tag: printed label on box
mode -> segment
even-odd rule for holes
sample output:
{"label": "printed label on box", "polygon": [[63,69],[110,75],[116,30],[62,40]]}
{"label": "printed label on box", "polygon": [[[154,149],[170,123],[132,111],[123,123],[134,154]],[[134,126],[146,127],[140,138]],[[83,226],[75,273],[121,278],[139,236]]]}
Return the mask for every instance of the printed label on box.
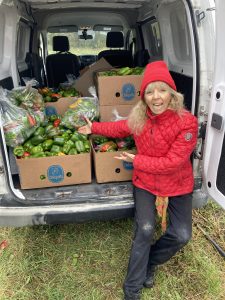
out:
{"label": "printed label on box", "polygon": [[57,115],[57,112],[55,107],[51,106],[47,106],[46,108],[45,106],[45,113],[47,116],[56,115]]}
{"label": "printed label on box", "polygon": [[47,172],[47,176],[50,182],[54,183],[58,183],[64,180],[64,172],[63,168],[59,165],[53,165],[49,167]]}
{"label": "printed label on box", "polygon": [[124,169],[129,170],[133,170],[133,164],[134,163],[130,162],[123,161],[123,165]]}
{"label": "printed label on box", "polygon": [[125,100],[129,101],[133,99],[134,99],[135,95],[135,86],[133,84],[129,83],[128,84],[124,84],[122,88],[122,96]]}

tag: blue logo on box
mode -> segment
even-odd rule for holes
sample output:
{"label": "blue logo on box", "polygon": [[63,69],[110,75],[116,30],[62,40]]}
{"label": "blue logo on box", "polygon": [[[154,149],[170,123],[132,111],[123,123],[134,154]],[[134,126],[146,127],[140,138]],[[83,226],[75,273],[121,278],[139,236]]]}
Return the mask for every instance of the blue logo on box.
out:
{"label": "blue logo on box", "polygon": [[47,116],[56,115],[57,115],[57,111],[55,107],[51,106],[47,106],[46,108],[45,106],[45,113]]}
{"label": "blue logo on box", "polygon": [[54,183],[58,183],[64,180],[64,172],[63,168],[59,165],[53,165],[49,167],[47,172],[47,176],[50,182]]}
{"label": "blue logo on box", "polygon": [[130,162],[123,161],[123,165],[124,169],[129,170],[133,170],[133,164],[134,163]]}
{"label": "blue logo on box", "polygon": [[122,88],[122,96],[124,99],[128,101],[132,100],[135,96],[135,86],[133,84],[127,83],[129,84],[124,84]]}

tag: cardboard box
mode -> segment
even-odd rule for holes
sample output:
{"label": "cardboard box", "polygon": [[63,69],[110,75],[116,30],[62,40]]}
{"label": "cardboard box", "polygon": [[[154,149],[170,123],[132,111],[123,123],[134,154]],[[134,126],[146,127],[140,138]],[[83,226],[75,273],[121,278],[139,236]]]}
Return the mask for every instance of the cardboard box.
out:
{"label": "cardboard box", "polygon": [[108,70],[112,68],[112,66],[103,58],[102,58],[96,62],[88,67],[86,71],[82,73],[80,77],[75,81],[75,85],[74,86],[78,92],[79,91],[82,95],[83,96],[93,96],[88,92],[89,87],[94,86],[94,76],[95,72],[103,70]]}
{"label": "cardboard box", "polygon": [[115,121],[115,114],[112,112],[115,110],[116,110],[119,116],[125,118],[129,115],[130,112],[134,105],[116,105],[114,106],[101,106],[99,107],[100,111],[100,121],[103,122],[111,121]]}
{"label": "cardboard box", "polygon": [[[132,163],[116,159],[114,157],[118,155],[120,151],[112,152],[95,152],[93,148],[94,164],[94,166],[96,178],[96,181],[99,183],[111,182],[128,181],[132,180],[133,167]],[[130,150],[126,151],[130,153],[135,153],[134,151]]]}
{"label": "cardboard box", "polygon": [[100,106],[103,105],[133,105],[137,103],[140,99],[140,91],[141,83],[144,75],[138,75],[116,76],[99,76],[96,73],[97,79],[96,77],[97,92]]}
{"label": "cardboard box", "polygon": [[58,114],[56,115],[63,115],[72,103],[74,103],[77,99],[77,97],[63,97],[54,102],[49,102],[45,103],[45,112],[47,116]]}
{"label": "cardboard box", "polygon": [[60,156],[46,157],[40,158],[18,159],[16,160],[19,171],[20,180],[21,188],[26,189],[61,186],[78,184],[87,183],[91,183],[91,153],[85,153],[83,154]]}

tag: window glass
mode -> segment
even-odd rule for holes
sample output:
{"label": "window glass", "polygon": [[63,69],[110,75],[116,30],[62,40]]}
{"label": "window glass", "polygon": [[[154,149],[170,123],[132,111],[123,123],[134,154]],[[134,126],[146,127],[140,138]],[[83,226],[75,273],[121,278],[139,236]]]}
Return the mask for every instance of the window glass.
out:
{"label": "window glass", "polygon": [[191,42],[190,38],[190,34],[188,25],[187,20],[184,20],[184,18],[183,14],[171,13],[170,20],[171,18],[171,29],[173,33],[172,37],[173,37],[174,52],[176,57],[179,61],[188,61],[192,60]]}
{"label": "window glass", "polygon": [[67,36],[69,40],[70,49],[69,51],[74,54],[79,55],[96,55],[100,52],[109,48],[106,47],[106,42],[107,30],[103,31],[104,30],[100,31],[87,30],[87,35],[92,37],[92,39],[81,39],[80,36],[82,36],[82,30],[78,30],[78,32],[66,33],[52,33],[48,32],[47,35],[47,44],[48,54],[56,53],[53,50],[53,36]]}
{"label": "window glass", "polygon": [[44,61],[44,44],[43,35],[40,33],[38,41],[39,41],[38,44],[38,49],[39,55]]}
{"label": "window glass", "polygon": [[[0,13],[0,41],[5,41],[4,40],[4,33],[5,23],[5,19],[4,14]],[[3,47],[4,43],[2,42],[0,44],[0,63],[2,62],[3,58]]]}
{"label": "window glass", "polygon": [[145,41],[145,48],[148,49],[149,53],[152,58],[161,58],[162,56],[162,42],[160,30],[159,25],[160,24],[156,21],[158,20],[152,20],[142,25],[142,29]]}
{"label": "window glass", "polygon": [[24,61],[25,59],[26,53],[29,52],[29,43],[30,31],[30,27],[29,27],[24,23],[20,23],[19,25],[17,37],[17,61]]}

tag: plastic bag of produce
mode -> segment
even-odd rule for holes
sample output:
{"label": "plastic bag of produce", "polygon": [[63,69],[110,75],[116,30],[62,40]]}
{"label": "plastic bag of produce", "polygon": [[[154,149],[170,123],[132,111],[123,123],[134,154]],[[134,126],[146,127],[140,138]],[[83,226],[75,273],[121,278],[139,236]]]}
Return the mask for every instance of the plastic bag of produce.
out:
{"label": "plastic bag of produce", "polygon": [[44,114],[40,111],[32,112],[24,109],[13,104],[7,96],[7,91],[0,88],[0,105],[2,117],[2,122],[6,143],[9,146],[14,147],[21,144],[28,138],[29,138],[44,119]]}
{"label": "plastic bag of produce", "polygon": [[98,99],[96,95],[96,91],[94,87],[90,87],[89,90],[93,97],[79,97],[73,104],[69,106],[69,108],[65,113],[61,121],[61,124],[70,129],[74,128],[78,128],[86,124],[85,117],[90,119],[92,121],[99,118],[99,114]]}
{"label": "plastic bag of produce", "polygon": [[33,111],[44,110],[44,103],[42,95],[39,93],[37,89],[33,88],[34,85],[35,87],[38,83],[37,81],[33,79],[26,81],[25,77],[24,79],[26,86],[24,87],[20,86],[15,88],[11,91],[9,92],[9,96],[14,104],[24,109]]}

